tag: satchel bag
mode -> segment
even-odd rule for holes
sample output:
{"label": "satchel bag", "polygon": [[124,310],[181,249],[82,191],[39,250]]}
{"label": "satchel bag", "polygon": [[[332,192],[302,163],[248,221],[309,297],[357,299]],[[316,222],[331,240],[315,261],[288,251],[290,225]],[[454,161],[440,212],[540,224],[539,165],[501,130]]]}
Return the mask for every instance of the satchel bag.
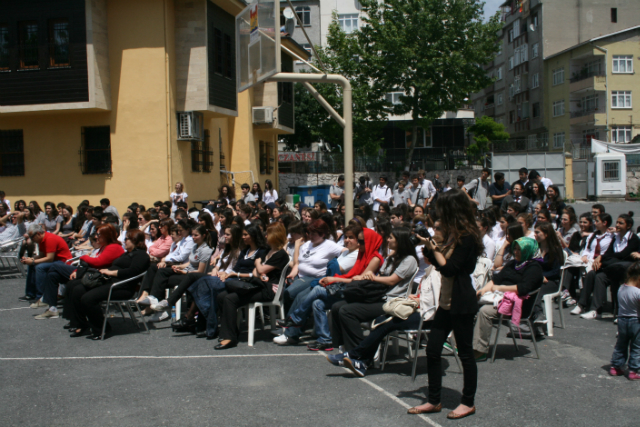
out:
{"label": "satchel bag", "polygon": [[238,278],[228,279],[224,282],[226,291],[230,293],[235,293],[239,295],[246,295],[254,292],[262,288],[264,285],[256,282],[257,278],[254,277],[250,278]]}
{"label": "satchel bag", "polygon": [[83,274],[81,280],[82,283],[86,288],[91,289],[106,284],[109,278],[103,275],[96,269],[92,268],[88,268]]}
{"label": "satchel bag", "polygon": [[396,297],[386,302],[383,306],[383,311],[390,316],[392,316],[404,320],[408,319],[419,307],[419,303],[412,299],[405,297]]}
{"label": "satchel bag", "polygon": [[390,287],[384,284],[367,280],[363,280],[359,281],[353,281],[345,286],[343,293],[345,300],[349,303],[365,303],[369,304],[381,302],[388,291],[389,291]]}

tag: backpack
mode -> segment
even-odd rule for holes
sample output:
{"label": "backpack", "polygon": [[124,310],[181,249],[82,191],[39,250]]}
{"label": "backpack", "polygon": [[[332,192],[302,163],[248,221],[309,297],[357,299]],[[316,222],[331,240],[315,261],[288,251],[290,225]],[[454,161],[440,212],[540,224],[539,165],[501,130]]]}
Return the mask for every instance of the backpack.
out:
{"label": "backpack", "polygon": [[469,192],[468,193],[471,198],[475,198],[475,194],[476,195],[480,185],[481,185],[480,180],[480,178],[478,178],[477,180],[476,178],[477,184],[477,185],[474,189]]}

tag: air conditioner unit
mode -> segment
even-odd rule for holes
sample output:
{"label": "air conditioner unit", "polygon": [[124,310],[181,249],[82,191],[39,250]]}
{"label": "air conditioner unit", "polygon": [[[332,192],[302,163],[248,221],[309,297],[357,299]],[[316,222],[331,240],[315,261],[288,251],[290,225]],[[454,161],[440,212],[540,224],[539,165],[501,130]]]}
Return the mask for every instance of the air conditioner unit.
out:
{"label": "air conditioner unit", "polygon": [[190,111],[192,112],[178,112],[178,140],[187,140],[191,141],[195,140],[200,141],[204,140],[203,116],[201,113]]}
{"label": "air conditioner unit", "polygon": [[252,112],[252,120],[253,124],[270,124],[274,121],[273,117],[274,107],[253,107]]}

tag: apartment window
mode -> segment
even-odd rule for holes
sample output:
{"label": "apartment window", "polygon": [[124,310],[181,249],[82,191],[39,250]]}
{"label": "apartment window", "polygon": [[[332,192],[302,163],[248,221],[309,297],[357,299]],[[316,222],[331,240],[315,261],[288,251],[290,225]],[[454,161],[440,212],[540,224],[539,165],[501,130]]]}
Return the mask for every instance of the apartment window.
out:
{"label": "apartment window", "polygon": [[343,31],[348,34],[358,29],[358,14],[341,14],[343,15],[338,15],[338,19],[339,25],[342,30]]}
{"label": "apartment window", "polygon": [[202,171],[208,173],[212,172],[213,160],[213,151],[211,150],[210,137],[210,131],[205,129],[204,134],[204,139],[202,147]]}
{"label": "apartment window", "polygon": [[271,142],[259,141],[260,153],[260,174],[271,174],[274,168],[273,146]]}
{"label": "apartment window", "polygon": [[553,102],[553,117],[556,117],[561,116],[565,114],[565,104],[564,100],[560,100],[562,101],[557,101]]}
{"label": "apartment window", "polygon": [[[296,6],[295,11],[303,25],[305,26],[309,26],[311,25],[310,12],[310,7],[306,6],[300,6],[302,7],[297,7]],[[299,26],[298,24],[295,26]]]}
{"label": "apartment window", "polygon": [[528,119],[530,116],[530,106],[529,102],[524,102],[519,108],[519,118],[525,120],[523,119]]}
{"label": "apartment window", "polygon": [[[431,148],[431,135],[427,132],[425,132],[425,129],[421,127],[417,127],[416,148]],[[413,141],[413,135],[412,130],[407,130],[405,133],[405,146],[408,150],[410,148]]]}
{"label": "apartment window", "polygon": [[499,93],[498,93],[496,98],[497,98],[496,104],[498,105],[502,105],[503,103],[503,93],[501,92]]}
{"label": "apartment window", "polygon": [[533,118],[537,118],[540,117],[541,112],[539,103],[534,103],[532,106],[532,114]]}
{"label": "apartment window", "polygon": [[24,158],[23,135],[23,130],[6,130],[4,131],[0,131],[0,176],[24,176]]}
{"label": "apartment window", "polygon": [[516,94],[521,92],[521,76],[517,75],[519,76],[515,76],[513,86],[514,84],[514,93]]}
{"label": "apartment window", "polygon": [[68,20],[53,20],[49,22],[49,67],[65,67],[70,65],[69,25]]}
{"label": "apartment window", "polygon": [[553,71],[553,86],[558,85],[564,83],[564,68],[565,67],[554,70]]}
{"label": "apartment window", "polygon": [[613,55],[613,73],[633,73],[633,55]]}
{"label": "apartment window", "polygon": [[582,110],[585,111],[594,111],[598,109],[598,95],[589,95],[591,96],[583,97],[581,101],[582,105]]}
{"label": "apartment window", "polygon": [[520,23],[520,19],[517,19],[513,24],[512,30],[513,32],[513,37],[514,39],[520,36],[520,27],[521,29]]}
{"label": "apartment window", "polygon": [[222,31],[216,28],[214,31],[215,55],[216,59],[215,68],[215,73],[222,75],[223,73],[223,59],[224,55],[223,44],[223,35]]}
{"label": "apartment window", "polygon": [[512,29],[510,29],[508,33],[508,41],[509,43],[513,41],[514,37],[514,30]]}
{"label": "apartment window", "polygon": [[539,86],[539,75],[540,74],[536,73],[532,75],[532,82],[531,87],[532,89],[540,87]]}
{"label": "apartment window", "polygon": [[532,59],[537,58],[539,54],[539,45],[540,44],[536,43],[532,45]]}
{"label": "apartment window", "polygon": [[192,140],[191,143],[191,164],[192,172],[201,172],[203,163],[202,158],[203,151],[200,144],[200,141]]}
{"label": "apartment window", "polygon": [[563,132],[559,133],[554,133],[553,138],[553,143],[554,148],[564,148],[565,138],[565,134],[566,133]]}
{"label": "apartment window", "polygon": [[516,111],[513,110],[509,112],[509,124],[512,124],[516,122]]}
{"label": "apartment window", "polygon": [[539,24],[538,15],[536,14],[532,16],[532,22],[534,26],[534,29],[537,29]]}
{"label": "apartment window", "polygon": [[404,95],[404,93],[402,92],[392,92],[386,94],[386,101],[394,105],[402,104],[400,97]]}
{"label": "apartment window", "polygon": [[19,47],[20,69],[35,69],[39,68],[38,39],[38,24],[34,21],[19,22]]}
{"label": "apartment window", "polygon": [[498,47],[498,53],[497,51],[496,56],[498,56],[502,54],[503,52],[502,44],[502,40],[500,40]]}
{"label": "apartment window", "polygon": [[617,15],[617,8],[611,8],[611,21],[612,23],[616,23],[618,22]]}
{"label": "apartment window", "polygon": [[509,56],[508,62],[509,66],[509,70],[513,69],[514,67],[514,58],[512,55],[510,58]]}
{"label": "apartment window", "polygon": [[612,91],[611,107],[620,109],[627,108],[632,108],[632,100],[631,91]]}
{"label": "apartment window", "polygon": [[631,142],[632,138],[632,126],[618,126],[612,128],[611,135],[612,142],[617,143],[627,143]]}
{"label": "apartment window", "polygon": [[613,182],[621,180],[620,171],[621,162],[619,161],[603,161],[603,167],[604,171],[603,178],[604,181],[613,181]]}
{"label": "apartment window", "polygon": [[110,126],[103,126],[99,127],[82,127],[82,170],[83,174],[100,174],[111,173],[111,165]]}
{"label": "apartment window", "polygon": [[499,67],[497,70],[497,80],[502,80],[503,76],[503,71],[502,67]]}
{"label": "apartment window", "polygon": [[7,25],[0,24],[0,71],[9,70],[10,63],[9,60],[9,30]]}

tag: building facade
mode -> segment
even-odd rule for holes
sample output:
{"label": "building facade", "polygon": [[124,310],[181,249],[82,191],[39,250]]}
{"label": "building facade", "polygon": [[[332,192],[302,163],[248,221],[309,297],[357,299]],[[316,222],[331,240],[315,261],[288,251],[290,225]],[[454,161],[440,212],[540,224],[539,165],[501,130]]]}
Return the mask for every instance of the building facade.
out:
{"label": "building facade", "polygon": [[632,27],[640,21],[640,2],[633,0],[582,0],[578,2],[569,2],[561,0],[508,0],[501,5],[502,30],[498,34],[500,41],[500,50],[493,62],[485,66],[488,74],[495,82],[483,90],[472,95],[472,102],[477,116],[491,116],[499,123],[503,124],[513,139],[527,140],[531,148],[547,148],[552,136],[546,126],[547,120],[545,109],[545,88],[547,84],[544,59],[568,48],[594,38]]}
{"label": "building facade", "polygon": [[[55,2],[40,0],[11,1],[0,0],[0,128],[0,186],[12,199],[64,201],[74,207],[85,198],[95,205],[101,197],[108,197],[122,213],[133,200],[148,206],[157,200],[166,200],[176,181],[183,182],[190,201],[217,198],[219,185],[227,182],[239,184],[270,179],[277,184],[277,137],[294,131],[293,92],[291,83],[264,83],[238,94],[236,89],[235,16],[247,5],[241,0],[70,0]],[[272,106],[274,119],[271,123],[253,124],[253,107]],[[307,53],[288,37],[281,43],[302,55]],[[293,59],[283,53],[282,70],[292,71]]]}

